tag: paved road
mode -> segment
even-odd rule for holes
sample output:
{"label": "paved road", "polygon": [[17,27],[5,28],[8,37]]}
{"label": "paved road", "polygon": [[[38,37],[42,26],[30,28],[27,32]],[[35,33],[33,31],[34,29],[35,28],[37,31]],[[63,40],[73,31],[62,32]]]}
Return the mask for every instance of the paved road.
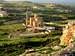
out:
{"label": "paved road", "polygon": [[39,33],[35,33],[25,34],[21,34],[18,36],[33,36],[42,35],[46,35],[50,33],[45,33],[41,32]]}

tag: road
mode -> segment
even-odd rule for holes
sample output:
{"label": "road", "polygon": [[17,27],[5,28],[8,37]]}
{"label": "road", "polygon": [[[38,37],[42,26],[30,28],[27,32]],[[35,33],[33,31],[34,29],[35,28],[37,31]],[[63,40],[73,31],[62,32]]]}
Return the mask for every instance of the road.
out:
{"label": "road", "polygon": [[42,32],[41,32],[39,33],[35,33],[25,34],[21,34],[18,36],[32,36],[43,35],[48,35],[50,33],[48,32],[44,32],[46,33]]}

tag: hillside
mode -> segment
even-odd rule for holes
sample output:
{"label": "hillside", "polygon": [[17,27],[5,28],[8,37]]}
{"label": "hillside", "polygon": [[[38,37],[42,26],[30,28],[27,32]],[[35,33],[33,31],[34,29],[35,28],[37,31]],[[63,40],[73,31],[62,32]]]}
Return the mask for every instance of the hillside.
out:
{"label": "hillside", "polygon": [[[48,20],[50,16],[52,19],[52,16],[56,18],[65,17],[63,16],[67,17],[65,16],[70,15],[68,14],[72,12],[70,7],[68,6],[66,6],[58,4],[39,4],[26,1],[24,2],[14,2],[10,3],[12,2],[8,3],[2,3],[2,5],[1,5],[4,9],[4,10],[8,12],[9,16],[14,17],[16,16],[16,20],[18,17],[25,18],[25,14],[27,10],[28,7],[29,13],[30,14],[35,13],[40,15],[41,16],[45,17],[44,18],[48,18]],[[18,4],[17,5],[17,3],[18,3]],[[59,17],[59,15],[60,15],[60,16]],[[46,16],[47,16],[48,17],[46,17]],[[12,19],[12,18],[11,17],[11,19]],[[44,20],[45,20],[46,19],[44,19]]]}
{"label": "hillside", "polygon": [[[16,2],[10,1],[12,2],[0,2],[0,12],[2,12],[0,18],[0,56],[18,56],[23,53],[26,54],[26,53],[29,54],[33,54],[31,53],[36,54],[36,53],[43,54],[50,54],[60,51],[66,47],[64,46],[59,46],[60,40],[60,36],[61,36],[63,31],[63,27],[65,27],[68,22],[70,22],[75,21],[75,17],[74,8],[72,8],[69,6],[64,5],[60,4],[55,4],[39,3],[40,4],[26,1],[21,2],[23,1]],[[39,18],[40,22],[42,18],[42,22],[44,26],[45,30],[38,30],[38,32],[36,28],[35,30],[37,31],[35,32],[32,30],[29,31],[27,26],[24,24],[26,23],[25,19],[27,19],[26,16],[27,13],[29,19],[31,17],[32,19],[34,14],[38,15],[37,16],[36,18]],[[53,27],[49,29],[47,29],[45,28],[47,27]],[[35,22],[38,20],[32,20],[33,22],[36,21]],[[35,19],[35,17],[33,18]],[[38,34],[40,35],[37,35]]]}

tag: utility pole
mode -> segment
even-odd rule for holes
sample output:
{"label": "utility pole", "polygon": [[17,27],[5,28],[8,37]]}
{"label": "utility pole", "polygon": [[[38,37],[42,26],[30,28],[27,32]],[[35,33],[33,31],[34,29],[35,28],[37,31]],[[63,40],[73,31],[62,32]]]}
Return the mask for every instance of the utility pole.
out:
{"label": "utility pole", "polygon": [[27,27],[28,22],[27,24],[28,18],[28,8],[26,8],[26,18],[25,21],[26,19],[25,23]]}
{"label": "utility pole", "polygon": [[28,19],[28,7],[26,10],[26,19]]}

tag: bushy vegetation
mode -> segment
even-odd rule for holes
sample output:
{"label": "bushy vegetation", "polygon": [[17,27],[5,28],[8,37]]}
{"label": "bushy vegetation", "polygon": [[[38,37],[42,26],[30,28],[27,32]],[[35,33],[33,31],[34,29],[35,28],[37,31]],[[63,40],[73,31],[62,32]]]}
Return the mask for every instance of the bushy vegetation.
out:
{"label": "bushy vegetation", "polygon": [[[33,48],[33,47],[36,47],[36,48],[42,46],[43,47],[43,45],[46,45],[46,41],[49,42],[47,41],[48,38],[41,38],[41,37],[40,38],[32,37],[32,38],[29,38],[27,37],[27,38],[24,37],[24,38],[21,37],[21,38],[18,39],[13,39],[13,40],[2,40],[2,41],[0,40],[0,44],[2,43],[2,45],[0,45],[0,50],[1,52],[0,52],[0,56],[13,56],[13,55],[15,56],[20,54],[24,52],[26,48]],[[38,52],[42,51],[44,49],[38,50]],[[50,41],[52,43],[53,41],[56,41],[52,39],[52,41]],[[49,52],[51,52],[51,50]],[[51,44],[51,45],[53,45]],[[55,38],[54,39],[55,39]],[[57,39],[56,39],[57,40]],[[3,42],[3,43],[2,42]]]}

